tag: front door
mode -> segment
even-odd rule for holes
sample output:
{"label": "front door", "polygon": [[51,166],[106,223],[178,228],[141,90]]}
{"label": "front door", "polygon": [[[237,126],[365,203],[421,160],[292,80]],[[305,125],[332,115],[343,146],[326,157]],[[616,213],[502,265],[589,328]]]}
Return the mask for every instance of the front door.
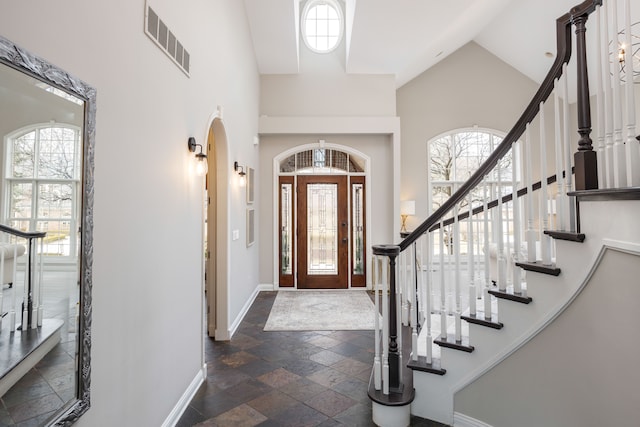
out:
{"label": "front door", "polygon": [[297,196],[297,242],[298,254],[297,259],[298,289],[307,289],[330,288],[335,289],[348,288],[348,259],[349,241],[347,190],[347,176],[341,175],[336,176],[298,175]]}

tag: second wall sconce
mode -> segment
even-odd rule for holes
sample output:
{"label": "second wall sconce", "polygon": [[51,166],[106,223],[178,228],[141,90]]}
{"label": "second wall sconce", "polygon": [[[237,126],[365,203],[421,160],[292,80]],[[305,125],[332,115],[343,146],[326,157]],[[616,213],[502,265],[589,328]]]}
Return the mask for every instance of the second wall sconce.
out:
{"label": "second wall sconce", "polygon": [[197,176],[203,176],[207,174],[208,168],[208,163],[206,154],[203,153],[203,148],[201,144],[197,144],[194,137],[188,137],[188,148],[190,152],[195,152],[196,147],[200,147],[200,152],[195,155],[195,172]]}
{"label": "second wall sconce", "polygon": [[243,166],[240,166],[236,160],[234,163],[234,170],[239,176],[240,182],[239,180],[240,186],[245,186],[246,184],[246,173],[244,170]]}

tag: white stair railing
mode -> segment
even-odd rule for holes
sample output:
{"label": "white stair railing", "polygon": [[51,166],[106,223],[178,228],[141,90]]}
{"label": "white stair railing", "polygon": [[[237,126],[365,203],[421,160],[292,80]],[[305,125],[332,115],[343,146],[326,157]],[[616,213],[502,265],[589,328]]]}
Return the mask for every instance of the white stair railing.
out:
{"label": "white stair railing", "polygon": [[[554,269],[555,245],[546,230],[552,229],[570,234],[578,231],[577,210],[572,192],[590,187],[596,174],[583,170],[592,165],[599,175],[596,182],[604,188],[618,188],[640,185],[640,144],[636,138],[632,27],[629,16],[630,0],[605,0],[604,6],[595,5],[585,14],[595,10],[589,21],[577,14],[568,18],[576,28],[577,64],[584,63],[585,23],[595,27],[596,51],[600,61],[595,73],[595,155],[590,142],[591,126],[586,67],[569,76],[567,63],[560,60],[550,74],[545,95],[535,96],[526,113],[526,123],[518,124],[507,143],[498,145],[499,157],[493,156],[453,194],[451,203],[446,202],[399,245],[398,267],[385,254],[374,258],[374,289],[385,320],[377,326],[374,371],[375,388],[388,395],[394,387],[390,372],[396,360],[403,362],[402,333],[392,330],[390,317],[394,312],[396,325],[405,325],[411,329],[411,363],[419,361],[431,366],[445,367],[441,346],[457,345],[466,351],[473,351],[466,321],[476,323],[483,321],[493,327],[501,327],[495,299],[506,294],[530,301],[529,294],[536,292],[528,287],[523,269],[544,268]],[[575,81],[579,86],[578,126],[570,120],[571,103],[569,83]],[[628,47],[621,53],[624,63],[624,71],[617,60],[612,61],[609,45],[618,50],[620,33]],[[625,10],[624,29],[619,31],[617,12]],[[546,102],[553,102],[553,114],[545,115]],[[509,174],[503,161],[510,155],[512,169]],[[578,154],[574,148],[577,133],[580,139]],[[589,161],[591,153],[597,157],[597,166]],[[576,177],[572,176],[574,158],[576,162]],[[593,5],[580,4],[586,10]]]}
{"label": "white stair railing", "polygon": [[[638,84],[636,76],[639,70],[634,69],[638,61],[639,34],[634,34],[633,30],[640,31],[640,25],[632,26],[631,19],[632,13],[630,0],[610,0],[597,7],[594,16],[596,36],[599,41],[596,45],[596,56],[599,64],[596,74],[596,132],[598,143],[598,161],[599,183],[602,188],[640,187],[640,144],[636,137],[636,102],[633,84]],[[620,22],[619,14],[622,10],[624,17]]]}
{"label": "white stair railing", "polygon": [[[6,329],[9,334],[19,330],[34,329],[43,325],[44,306],[43,302],[44,238],[47,233],[39,232],[25,232],[2,225],[0,225],[3,240],[0,244],[0,333]],[[7,324],[3,325],[2,320],[7,316]],[[22,277],[22,281],[18,281],[18,272]]]}
{"label": "white stair railing", "polygon": [[[563,74],[554,80],[552,120],[545,117],[545,102],[540,102],[537,116],[539,131],[538,139],[533,142],[530,124],[526,125],[522,150],[518,141],[513,143],[511,189],[507,188],[500,160],[482,183],[483,199],[478,220],[471,214],[465,219],[466,253],[461,252],[461,222],[457,217],[465,211],[455,204],[450,212],[452,220],[440,219],[436,226],[405,251],[407,255],[403,257],[402,278],[408,282],[400,288],[408,294],[403,300],[402,312],[408,314],[403,318],[412,327],[412,361],[424,355],[430,364],[437,353],[432,344],[436,336],[444,340],[451,336],[458,343],[467,339],[460,319],[466,314],[497,323],[497,315],[489,291],[497,288],[500,292],[513,292],[526,298],[528,292],[522,268],[515,266],[515,262],[538,263],[553,267],[555,250],[553,240],[544,231],[550,229],[577,232],[575,198],[568,195],[573,189],[571,140],[576,130],[569,120],[570,103],[567,65],[562,65]],[[640,147],[635,135],[635,103],[633,87],[633,49],[624,50],[624,75],[616,63],[611,67],[607,53],[613,37],[617,40],[617,5],[612,1],[594,14],[602,66],[597,68],[597,143],[599,181],[603,186],[640,185]],[[630,0],[624,0],[626,16],[623,34],[627,46],[633,42],[629,14]],[[552,198],[547,178],[547,154],[553,154],[552,169],[555,173],[555,192]],[[474,211],[472,192],[467,194],[467,209]],[[539,150],[539,163],[534,166],[533,146]],[[483,254],[474,253],[476,243],[483,248]],[[521,236],[525,236],[526,256],[524,256]],[[414,337],[419,326],[422,331],[417,341]],[[621,92],[621,80],[625,82],[625,92]],[[491,262],[495,262],[495,271],[491,273]],[[487,206],[490,200],[496,201],[495,206]],[[522,197],[518,195],[518,188],[526,194]]]}

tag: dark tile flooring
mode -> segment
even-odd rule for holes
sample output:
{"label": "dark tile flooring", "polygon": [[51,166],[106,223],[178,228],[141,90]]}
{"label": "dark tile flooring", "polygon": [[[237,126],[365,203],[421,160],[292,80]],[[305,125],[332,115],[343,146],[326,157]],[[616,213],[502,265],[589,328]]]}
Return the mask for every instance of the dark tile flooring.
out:
{"label": "dark tile flooring", "polygon": [[32,369],[11,388],[0,400],[0,427],[9,426],[25,427],[30,426],[39,426],[48,424],[60,409],[75,396],[75,350],[76,346],[75,333],[63,333],[61,342],[55,347]]}
{"label": "dark tile flooring", "polygon": [[[218,342],[205,338],[205,353],[208,375],[178,423],[176,427],[202,426],[239,427],[248,426],[375,426],[371,420],[371,404],[367,391],[373,358],[374,333],[368,331],[263,332],[263,328],[277,293],[261,291],[230,342]],[[411,426],[440,427],[444,425],[412,416]]]}

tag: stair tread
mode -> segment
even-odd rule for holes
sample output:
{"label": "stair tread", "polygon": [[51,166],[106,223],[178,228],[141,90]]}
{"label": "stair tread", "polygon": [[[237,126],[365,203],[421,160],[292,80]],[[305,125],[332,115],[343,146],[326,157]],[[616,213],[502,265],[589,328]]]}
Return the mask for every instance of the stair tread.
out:
{"label": "stair tread", "polygon": [[585,234],[581,233],[553,230],[544,230],[544,234],[548,235],[557,240],[563,240],[576,242],[583,243],[586,237]]}
{"label": "stair tread", "polygon": [[441,369],[441,360],[434,358],[432,358],[432,363],[430,364],[426,362],[426,357],[422,356],[418,356],[418,360],[411,360],[411,358],[407,364],[407,367],[413,370],[430,373],[438,375],[443,375],[446,373],[446,369]]}
{"label": "stair tread", "polygon": [[469,337],[463,336],[461,337],[461,341],[456,341],[454,334],[447,334],[447,336],[443,338],[441,334],[436,340],[435,338],[434,343],[442,347],[450,348],[456,350],[472,353],[475,349],[475,347],[469,344]]}
{"label": "stair tread", "polygon": [[503,291],[497,290],[491,290],[488,292],[498,298],[505,299],[512,301],[528,304],[534,300],[530,297],[519,294],[509,290]]}
{"label": "stair tread", "polygon": [[557,276],[560,274],[561,270],[553,264],[549,265],[545,265],[540,260],[535,262],[516,262],[515,265],[520,267],[525,270],[530,271]]}
{"label": "stair tread", "polygon": [[[500,322],[496,322],[491,320],[487,320],[484,315],[484,312],[478,310],[475,315],[470,313],[465,315],[461,316],[462,319],[470,323],[495,329],[502,329],[504,326],[504,324]],[[495,319],[496,317],[492,312],[492,319]]]}

